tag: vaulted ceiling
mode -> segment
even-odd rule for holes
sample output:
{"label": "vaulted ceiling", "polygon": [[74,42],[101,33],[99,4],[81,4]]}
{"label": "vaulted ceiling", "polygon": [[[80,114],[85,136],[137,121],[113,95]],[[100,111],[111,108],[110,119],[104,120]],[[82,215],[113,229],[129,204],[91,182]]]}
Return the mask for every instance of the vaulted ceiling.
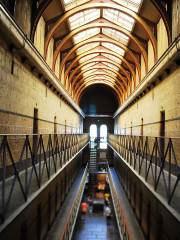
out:
{"label": "vaulted ceiling", "polygon": [[36,25],[41,14],[46,22],[45,53],[46,58],[49,45],[52,38],[54,39],[54,48],[52,69],[55,70],[58,56],[60,55],[60,71],[59,78],[68,92],[71,94],[74,99],[78,102],[84,90],[89,86],[102,83],[111,87],[117,95],[120,102],[135,88],[137,84],[141,79],[141,57],[143,58],[145,66],[145,71],[148,72],[148,68],[147,45],[149,40],[151,42],[155,61],[157,60],[157,44],[155,30],[158,20],[162,17],[166,26],[170,42],[170,32],[165,8],[160,0],[158,5],[156,0],[64,0],[42,1],[39,1],[40,10],[39,14],[35,20],[32,36],[35,32]]}

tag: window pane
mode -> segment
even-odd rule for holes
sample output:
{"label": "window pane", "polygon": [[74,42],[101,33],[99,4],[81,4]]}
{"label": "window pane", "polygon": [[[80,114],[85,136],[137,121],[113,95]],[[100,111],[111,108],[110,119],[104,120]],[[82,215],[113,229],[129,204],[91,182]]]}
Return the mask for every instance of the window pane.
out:
{"label": "window pane", "polygon": [[84,10],[86,11],[79,12],[75,14],[68,19],[69,21],[70,29],[72,30],[83,25],[96,19],[100,17],[100,9],[90,9],[88,10]]}
{"label": "window pane", "polygon": [[111,60],[114,61],[119,64],[122,62],[121,59],[120,59],[115,56],[104,53],[102,55]]}
{"label": "window pane", "polygon": [[89,2],[88,0],[63,0],[64,6],[64,7],[66,11],[71,9],[75,7],[83,4]]}
{"label": "window pane", "polygon": [[100,33],[100,28],[91,28],[93,29],[89,29],[85,31],[81,32],[77,34],[73,37],[74,43],[76,44],[93,36],[98,35],[96,34]]}
{"label": "window pane", "polygon": [[80,59],[79,62],[82,63],[91,59],[96,58],[94,57],[98,56],[98,54],[92,54],[88,55]]}
{"label": "window pane", "polygon": [[86,44],[81,47],[76,50],[78,51],[76,51],[78,55],[83,53],[84,52],[88,51],[100,45],[99,44],[98,42],[96,43],[92,43]]}
{"label": "window pane", "polygon": [[131,31],[134,25],[135,21],[133,18],[124,13],[117,10],[111,9],[103,9],[103,17],[108,20],[119,25],[124,28],[130,31]]}
{"label": "window pane", "polygon": [[129,41],[129,37],[126,35],[122,33],[111,28],[102,28],[102,33],[108,36],[109,37],[114,38],[112,39],[117,40],[127,45],[128,41]]}
{"label": "window pane", "polygon": [[119,68],[113,64],[105,62],[102,62],[103,64],[117,71],[119,71]]}
{"label": "window pane", "polygon": [[138,12],[140,8],[142,1],[143,0],[124,0],[118,1],[120,0],[115,0],[115,2],[128,8],[134,11],[134,12]]}
{"label": "window pane", "polygon": [[121,48],[111,43],[109,43],[105,42],[105,44],[103,41],[102,46],[103,46],[111,50],[112,50],[118,54],[121,54],[119,55],[123,56],[125,52],[124,49]]}
{"label": "window pane", "polygon": [[96,65],[96,63],[94,62],[92,63],[86,64],[85,66],[81,67],[82,72],[83,71],[87,69]]}

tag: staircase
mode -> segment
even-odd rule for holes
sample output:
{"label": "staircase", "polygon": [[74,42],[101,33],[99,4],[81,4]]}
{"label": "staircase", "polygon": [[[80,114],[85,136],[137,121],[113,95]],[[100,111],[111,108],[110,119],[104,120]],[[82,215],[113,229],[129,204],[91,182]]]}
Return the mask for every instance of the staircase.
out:
{"label": "staircase", "polygon": [[97,144],[96,144],[92,142],[90,144],[90,152],[89,167],[89,186],[91,189],[92,190],[93,190],[95,185],[96,185],[96,180],[97,164]]}

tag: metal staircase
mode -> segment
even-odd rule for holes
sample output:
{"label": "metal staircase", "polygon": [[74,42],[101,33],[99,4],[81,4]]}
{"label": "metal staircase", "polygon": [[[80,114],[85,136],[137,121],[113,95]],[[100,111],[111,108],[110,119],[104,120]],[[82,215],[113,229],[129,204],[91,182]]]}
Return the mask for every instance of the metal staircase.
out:
{"label": "metal staircase", "polygon": [[96,180],[97,164],[97,144],[93,142],[91,142],[90,145],[90,151],[89,166],[89,186],[93,191],[93,189],[96,184]]}

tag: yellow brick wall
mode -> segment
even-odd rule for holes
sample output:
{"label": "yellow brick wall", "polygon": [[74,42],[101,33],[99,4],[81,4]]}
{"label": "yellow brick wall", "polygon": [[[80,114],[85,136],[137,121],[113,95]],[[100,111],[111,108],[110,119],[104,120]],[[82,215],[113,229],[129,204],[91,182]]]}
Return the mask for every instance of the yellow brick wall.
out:
{"label": "yellow brick wall", "polygon": [[168,76],[153,89],[141,98],[134,104],[116,118],[116,124],[115,129],[121,129],[121,133],[130,134],[131,130],[131,122],[132,124],[132,133],[136,135],[140,135],[141,123],[141,119],[143,118],[144,125],[143,129],[144,131],[144,135],[153,136],[159,136],[160,124],[159,125],[160,117],[160,111],[165,111],[166,124],[165,128],[166,128],[165,132],[166,136],[171,137],[180,137],[180,120],[178,120],[180,117],[180,80],[179,82],[180,76],[180,69],[176,69],[175,71]]}
{"label": "yellow brick wall", "polygon": [[168,47],[168,40],[166,28],[164,23],[162,19],[163,18],[161,18],[158,23],[157,26],[157,54],[159,59],[161,56],[165,51]]}
{"label": "yellow brick wall", "polygon": [[51,68],[52,68],[53,61],[53,57],[54,45],[54,41],[53,37],[50,41],[49,45],[48,46],[47,52],[46,61]]}
{"label": "yellow brick wall", "polygon": [[141,78],[142,80],[145,75],[146,75],[145,64],[142,54],[141,55],[141,65],[140,63],[141,67]]}
{"label": "yellow brick wall", "polygon": [[45,32],[45,22],[42,16],[39,20],[39,22],[38,22],[34,38],[34,44],[37,49],[41,54],[43,57],[44,55],[44,48]]}
{"label": "yellow brick wall", "polygon": [[152,44],[150,40],[148,42],[148,70],[150,70],[154,65],[154,52]]}
{"label": "yellow brick wall", "polygon": [[[0,133],[32,133],[33,120],[34,108],[38,108],[38,117],[40,120],[38,121],[39,127],[39,133],[54,133],[54,118],[56,115],[57,128],[57,132],[63,132],[65,127],[58,124],[63,124],[72,125],[73,127],[80,128],[82,120],[78,113],[77,113],[54,93],[49,89],[32,73],[28,67],[23,66],[21,62],[8,53],[8,51],[1,47],[0,48],[0,118]],[[13,73],[11,73],[12,69],[12,61],[14,58],[14,62]]]}

